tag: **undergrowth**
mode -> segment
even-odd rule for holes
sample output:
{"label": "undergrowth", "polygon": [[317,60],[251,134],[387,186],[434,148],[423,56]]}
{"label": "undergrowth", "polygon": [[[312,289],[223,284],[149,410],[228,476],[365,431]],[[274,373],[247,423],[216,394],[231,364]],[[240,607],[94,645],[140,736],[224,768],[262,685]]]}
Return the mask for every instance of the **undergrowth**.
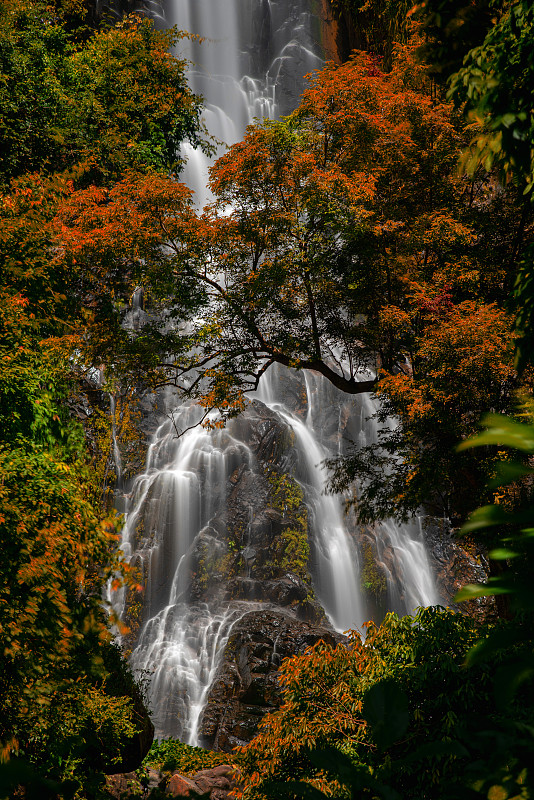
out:
{"label": "undergrowth", "polygon": [[211,751],[185,744],[173,738],[153,742],[149,752],[143,762],[143,767],[149,767],[163,771],[177,771],[185,775],[192,775],[201,770],[215,767],[221,764],[239,765],[239,757],[233,754]]}

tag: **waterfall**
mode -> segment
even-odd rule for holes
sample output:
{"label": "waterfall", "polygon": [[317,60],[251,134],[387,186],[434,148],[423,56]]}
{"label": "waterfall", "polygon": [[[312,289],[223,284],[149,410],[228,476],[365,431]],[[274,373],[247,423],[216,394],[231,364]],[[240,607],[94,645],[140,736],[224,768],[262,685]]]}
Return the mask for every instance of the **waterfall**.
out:
{"label": "waterfall", "polygon": [[[322,464],[325,459],[343,453],[343,445],[355,440],[363,446],[378,441],[378,427],[376,416],[378,402],[366,394],[348,397],[335,388],[320,375],[304,371],[306,398],[306,416],[304,422],[299,414],[290,412],[280,401],[279,368],[273,367],[262,378],[258,395],[268,406],[282,415],[298,437],[301,448],[301,463],[306,470],[303,476],[302,468],[296,475],[309,487],[307,501],[313,508],[313,533],[319,553],[318,569],[314,579],[317,594],[333,625],[339,632],[359,626],[354,620],[365,621],[375,609],[367,608],[362,598],[358,580],[361,566],[348,521],[343,512],[343,497],[324,495],[328,475]],[[412,522],[400,524],[390,520],[374,525],[371,532],[376,549],[377,561],[386,578],[386,608],[402,614],[411,613],[415,608],[440,603],[440,598],[437,592],[424,542],[421,517]]]}
{"label": "waterfall", "polygon": [[332,453],[320,444],[313,423],[313,394],[310,390],[310,375],[305,375],[307,416],[304,423],[297,413],[291,413],[285,404],[280,401],[280,388],[276,379],[281,370],[273,366],[263,377],[257,395],[268,407],[280,415],[295,434],[299,455],[298,478],[306,489],[306,501],[311,514],[310,531],[312,535],[317,555],[317,566],[314,583],[317,595],[333,626],[340,632],[359,626],[366,618],[358,580],[360,570],[357,550],[346,529],[340,498],[325,494],[326,475],[321,463]]}
{"label": "waterfall", "polygon": [[[321,461],[342,451],[345,434],[366,443],[377,435],[372,423],[373,403],[368,397],[348,398],[317,375],[270,368],[244,414],[222,430],[196,427],[202,412],[190,403],[179,405],[179,398],[169,389],[159,401],[160,423],[151,439],[144,473],[136,478],[127,497],[122,549],[137,569],[145,588],[142,608],[122,593],[117,600],[133,629],[132,666],[150,677],[149,698],[157,737],[174,735],[191,744],[198,743],[199,722],[208,691],[234,624],[250,609],[274,604],[260,595],[267,568],[265,537],[288,520],[272,505],[271,478],[286,470],[302,489],[306,513],[313,589],[334,629],[358,628],[374,612],[361,590],[361,550],[354,521],[344,514],[342,498],[324,494],[326,476]],[[308,0],[175,0],[167,13],[169,23],[204,37],[204,42],[184,41],[179,54],[192,60],[190,83],[205,99],[205,121],[210,132],[228,145],[238,140],[254,117],[275,117],[294,108],[303,87],[303,75],[322,64]],[[404,613],[437,600],[420,529],[388,522],[373,529],[374,544],[387,584],[387,606]],[[209,198],[206,188],[208,161],[202,153],[185,149],[189,161],[184,178],[195,191],[199,207]],[[140,309],[128,324],[135,328]]]}
{"label": "waterfall", "polygon": [[[200,35],[204,41],[187,41],[179,48],[179,55],[192,61],[189,79],[192,89],[204,98],[204,119],[209,132],[223,143],[218,149],[218,154],[224,152],[225,146],[240,141],[246,128],[255,118],[272,119],[293,110],[304,87],[304,75],[322,66],[322,53],[314,37],[314,19],[309,8],[309,0],[173,0],[168,10],[169,23],[183,30]],[[211,160],[199,151],[186,144],[182,152],[188,162],[182,179],[194,190],[197,204],[201,208],[210,197],[207,190],[208,170]]]}

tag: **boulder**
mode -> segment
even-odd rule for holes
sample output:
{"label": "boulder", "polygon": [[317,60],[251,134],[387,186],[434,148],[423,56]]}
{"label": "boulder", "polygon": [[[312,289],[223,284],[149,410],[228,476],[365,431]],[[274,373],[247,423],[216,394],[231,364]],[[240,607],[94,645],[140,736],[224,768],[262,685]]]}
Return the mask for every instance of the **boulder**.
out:
{"label": "boulder", "polygon": [[435,576],[437,587],[446,605],[450,606],[480,621],[490,621],[496,618],[497,612],[494,597],[482,597],[455,606],[453,599],[461,587],[468,583],[484,583],[490,574],[486,551],[479,543],[466,537],[457,538],[447,520],[425,517],[423,526],[425,539]]}
{"label": "boulder", "polygon": [[135,773],[118,774],[108,776],[106,782],[106,789],[107,795],[115,800],[127,800],[131,797],[145,797],[149,799],[153,796],[160,798],[163,792],[170,797],[194,800],[226,800],[232,791],[237,786],[239,777],[238,771],[232,765],[220,765],[213,768],[201,770],[191,776],[184,775],[176,771],[169,775],[152,769],[148,771],[147,779],[143,785]]}
{"label": "boulder", "polygon": [[165,790],[165,793],[173,797],[182,798],[209,798],[210,790],[201,789],[197,783],[193,780],[177,773],[174,773],[170,778]]}
{"label": "boulder", "polygon": [[287,612],[272,609],[248,612],[235,625],[226,647],[223,659],[211,688],[200,726],[200,737],[203,745],[211,749],[229,752],[237,745],[248,743],[256,734],[263,715],[281,705],[281,695],[278,680],[278,668],[284,658],[300,653],[321,639],[332,646],[344,640],[343,636],[324,626],[313,625],[297,619]]}

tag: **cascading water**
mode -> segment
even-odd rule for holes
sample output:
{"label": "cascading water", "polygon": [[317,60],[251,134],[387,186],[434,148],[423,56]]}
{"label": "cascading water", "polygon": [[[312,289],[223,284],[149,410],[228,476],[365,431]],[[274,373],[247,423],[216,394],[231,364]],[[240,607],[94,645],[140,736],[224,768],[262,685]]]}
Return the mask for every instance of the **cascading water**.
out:
{"label": "cascading water", "polygon": [[[241,139],[246,128],[255,118],[272,119],[293,109],[304,86],[303,76],[321,66],[321,53],[313,34],[314,21],[309,8],[309,0],[174,0],[168,10],[169,23],[181,29],[201,36],[204,40],[184,42],[179,53],[193,63],[189,78],[193,90],[204,97],[204,117],[208,131],[223,143],[219,151]],[[195,192],[196,202],[200,208],[210,197],[207,187],[209,158],[185,144],[183,152],[188,161],[183,178]]]}
{"label": "cascading water", "polygon": [[[248,610],[273,603],[260,592],[269,568],[264,555],[264,537],[289,528],[281,510],[265,506],[273,503],[272,480],[287,470],[302,488],[305,503],[313,589],[335,629],[358,628],[371,612],[361,590],[358,536],[342,509],[342,500],[324,494],[325,476],[321,461],[339,452],[345,435],[368,442],[377,434],[368,418],[374,410],[370,398],[349,399],[318,376],[270,368],[246,412],[222,431],[195,427],[202,413],[190,404],[176,407],[177,397],[170,392],[162,400],[167,412],[150,443],[145,472],[136,479],[126,502],[123,549],[139,569],[146,589],[132,665],[151,674],[150,704],[157,737],[174,735],[191,744],[198,743],[199,719],[217,666],[234,624]],[[190,75],[193,88],[205,96],[207,129],[226,144],[238,140],[253,116],[274,117],[296,105],[304,74],[320,64],[320,53],[313,38],[314,19],[305,0],[176,0],[167,14],[170,23],[206,38],[202,44],[190,42],[186,53],[196,64]],[[374,529],[375,548],[387,579],[388,606],[404,613],[437,600],[419,529],[386,523]],[[202,154],[190,151],[186,179],[196,191],[199,206],[209,197],[206,188],[207,162]],[[132,617],[131,600],[121,597],[119,602]],[[299,401],[288,401],[288,385]]]}
{"label": "cascading water", "polygon": [[[386,576],[387,599],[386,608],[402,613],[408,613],[420,606],[436,604],[441,600],[436,590],[423,538],[421,517],[410,523],[399,524],[390,520],[372,526],[372,534],[376,549],[376,560]],[[320,431],[327,431],[335,425],[334,433],[325,444],[327,452],[324,458],[343,454],[347,442],[358,442],[362,446],[378,442],[378,425],[376,416],[380,404],[367,393],[351,398],[345,397],[331,386],[320,376],[308,372],[305,376],[308,400],[307,426],[318,436]],[[340,409],[329,424],[327,416],[335,408]],[[391,426],[395,424],[392,419],[386,423]]]}
{"label": "cascading water", "polygon": [[316,551],[317,564],[314,585],[317,596],[328,615],[332,624],[339,632],[359,626],[365,619],[364,607],[358,582],[359,566],[357,550],[346,529],[339,498],[324,493],[326,478],[321,464],[331,453],[319,444],[313,422],[311,395],[309,391],[309,376],[306,376],[307,414],[305,423],[296,413],[291,413],[281,400],[276,378],[280,370],[272,367],[263,378],[258,391],[258,398],[283,418],[295,435],[300,459],[296,475],[306,489],[306,499],[311,519],[310,527]]}

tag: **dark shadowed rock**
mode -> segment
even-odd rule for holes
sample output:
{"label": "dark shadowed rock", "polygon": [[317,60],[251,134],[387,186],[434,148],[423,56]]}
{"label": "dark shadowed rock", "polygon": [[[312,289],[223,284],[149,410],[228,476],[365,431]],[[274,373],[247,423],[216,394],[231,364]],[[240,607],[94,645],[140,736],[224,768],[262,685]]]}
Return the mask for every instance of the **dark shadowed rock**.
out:
{"label": "dark shadowed rock", "polygon": [[229,752],[237,745],[241,745],[251,740],[257,732],[259,722],[266,713],[280,705],[281,697],[278,679],[278,668],[284,658],[303,652],[308,647],[321,640],[333,645],[345,638],[325,627],[313,626],[277,609],[248,612],[235,626],[226,647],[223,660],[212,686],[202,719],[200,734],[203,745],[214,749]]}
{"label": "dark shadowed rock", "polygon": [[425,539],[436,578],[437,587],[446,604],[480,621],[491,620],[496,617],[496,605],[493,597],[482,597],[455,606],[453,599],[461,587],[468,583],[484,583],[490,574],[486,551],[480,544],[466,537],[456,537],[447,520],[426,517],[424,521]]}

